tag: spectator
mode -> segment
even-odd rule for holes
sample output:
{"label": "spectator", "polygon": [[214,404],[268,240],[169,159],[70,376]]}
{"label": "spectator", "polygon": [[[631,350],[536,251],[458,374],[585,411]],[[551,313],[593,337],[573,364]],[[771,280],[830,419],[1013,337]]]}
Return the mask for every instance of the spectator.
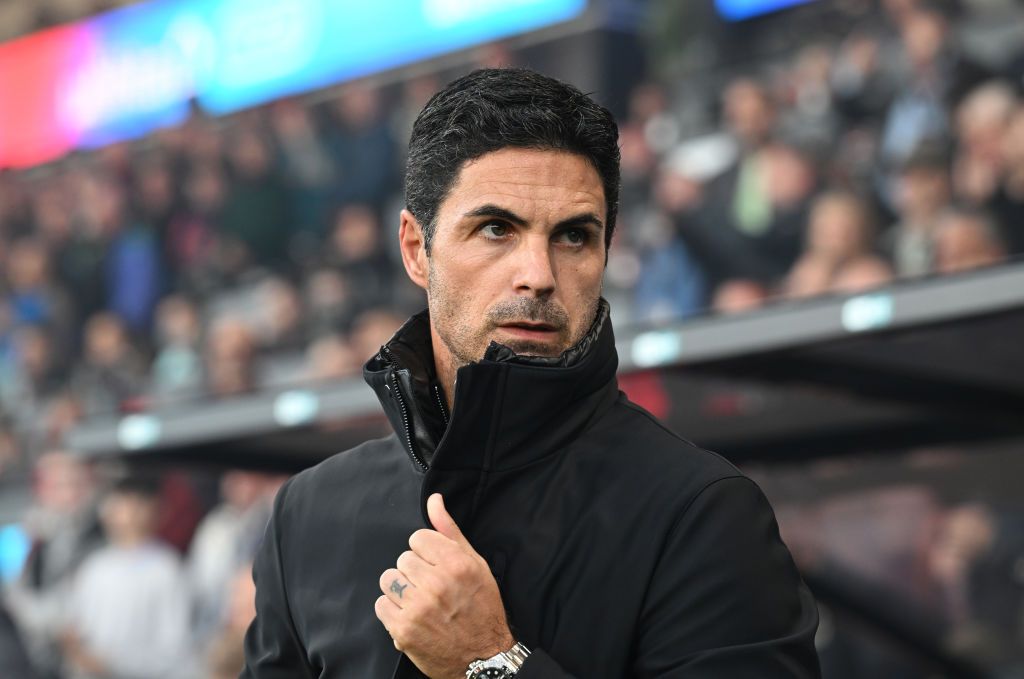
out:
{"label": "spectator", "polygon": [[71,204],[70,187],[62,175],[58,175],[41,184],[33,193],[32,211],[34,226],[49,255],[49,259],[56,283],[67,290],[71,281],[71,263],[69,259],[69,248],[73,238],[74,225]]}
{"label": "spectator", "polygon": [[804,212],[817,182],[815,170],[808,157],[794,147],[773,140],[777,113],[775,103],[764,86],[754,80],[740,79],[729,85],[724,96],[725,117],[729,128],[740,149],[737,161],[709,185],[706,206],[708,229],[713,230],[713,236],[702,239],[712,247],[707,249],[706,270],[713,284],[733,278],[749,278],[771,286],[789,270],[799,253]]}
{"label": "spectator", "polygon": [[[653,224],[655,237],[644,242],[637,235],[645,229],[636,230],[633,239],[642,252],[640,256],[645,259],[657,258],[661,261],[649,273],[647,264],[641,262],[634,302],[638,319],[667,315],[681,318],[697,312],[707,306],[710,284],[709,273],[724,271],[723,254],[729,246],[728,239],[723,239],[722,230],[704,214],[705,182],[720,172],[731,160],[732,148],[728,141],[717,135],[690,141],[676,148],[660,166],[655,176],[652,196],[658,215],[644,220],[641,224]],[[671,229],[670,234],[658,223],[666,219]],[[659,249],[667,245],[670,252],[660,254]]]}
{"label": "spectator", "polygon": [[74,218],[75,222],[72,239],[66,246],[62,271],[68,289],[74,291],[77,307],[74,324],[80,328],[89,317],[107,308],[108,302],[107,250],[110,239],[121,227],[120,220],[122,216],[122,191],[113,178],[96,172],[73,176],[67,180],[75,193],[74,201],[77,208]]}
{"label": "spectator", "polygon": [[386,119],[381,113],[380,95],[377,90],[364,84],[349,85],[331,105],[336,125],[334,133],[328,136],[328,143],[334,157],[338,173],[335,198],[338,205],[365,204],[377,211],[384,209],[387,199],[401,187],[397,172],[395,144]]}
{"label": "spectator", "polygon": [[128,328],[138,334],[148,334],[152,320],[152,314],[163,287],[162,259],[157,233],[153,226],[144,222],[135,221],[123,224],[112,236],[106,254],[106,271],[109,310],[118,315]]}
{"label": "spectator", "polygon": [[308,245],[315,249],[315,243],[323,239],[329,219],[328,211],[331,195],[338,182],[338,171],[308,108],[296,100],[282,100],[271,107],[271,120],[276,138],[281,148],[283,173],[291,194],[291,211],[294,218],[294,231],[309,237]]}
{"label": "spectator", "polygon": [[141,358],[132,346],[122,323],[117,317],[109,313],[100,313],[90,318],[86,325],[84,359],[72,376],[72,387],[81,399],[87,415],[113,414],[131,406],[131,401],[142,394],[145,372]]}
{"label": "spectator", "polygon": [[258,317],[257,335],[261,350],[267,355],[299,352],[303,350],[305,345],[302,322],[303,309],[300,296],[292,284],[282,277],[271,277],[261,283],[256,290]]}
{"label": "spectator", "polygon": [[13,373],[6,376],[0,375],[0,403],[5,411],[24,424],[32,420],[35,410],[41,410],[58,389],[64,377],[57,364],[52,341],[45,327],[37,325],[31,325],[20,328],[15,334],[13,350]]}
{"label": "spectator", "polygon": [[179,198],[176,188],[176,181],[169,159],[156,152],[136,160],[133,181],[132,210],[139,221],[149,227],[156,235],[159,242],[164,243],[171,219],[179,209]]}
{"label": "spectator", "polygon": [[183,296],[169,296],[162,301],[157,309],[156,328],[157,353],[152,368],[152,392],[161,403],[199,395],[202,385],[202,362],[199,345],[201,329],[197,311],[193,304]]}
{"label": "spectator", "polygon": [[215,399],[239,395],[254,390],[256,383],[255,345],[252,331],[246,323],[235,317],[227,316],[214,320],[205,345],[204,356],[208,391]]}
{"label": "spectator", "polygon": [[736,164],[717,180],[713,189],[716,210],[726,222],[742,235],[752,237],[766,233],[771,225],[771,204],[767,189],[766,172],[761,154],[771,140],[775,130],[776,108],[767,90],[757,81],[750,79],[739,79],[732,82],[725,91],[723,102],[725,121],[740,150]]}
{"label": "spectator", "polygon": [[229,142],[228,155],[232,172],[232,185],[226,200],[221,221],[224,232],[244,245],[253,262],[267,266],[279,266],[285,262],[288,231],[291,225],[287,191],[274,166],[270,144],[261,133],[253,129],[241,129],[234,132]]}
{"label": "spectator", "polygon": [[220,486],[221,502],[204,517],[195,533],[188,553],[187,570],[195,605],[193,629],[195,644],[200,649],[210,643],[211,636],[221,627],[230,611],[232,582],[239,568],[252,560],[254,547],[258,542],[269,516],[269,504],[273,494],[267,476],[256,473],[241,471],[228,471],[221,477]]}
{"label": "spectator", "polygon": [[190,605],[185,577],[177,555],[168,547],[153,539],[158,503],[156,485],[139,479],[124,479],[115,485],[102,501],[101,516],[108,544],[87,558],[76,576],[69,601],[68,624],[62,642],[71,679],[91,679],[110,676],[143,679],[163,679],[195,676],[188,664],[191,655],[188,641]]}
{"label": "spectator", "polygon": [[217,263],[217,237],[221,228],[220,221],[227,190],[227,179],[218,163],[200,163],[192,166],[185,178],[185,201],[183,209],[173,216],[168,224],[165,242],[165,256],[172,282],[178,289],[196,294],[205,293],[220,284]]}
{"label": "spectator", "polygon": [[831,86],[837,109],[842,115],[847,126],[854,128],[871,128],[877,126],[894,94],[895,84],[891,75],[885,71],[882,61],[882,46],[875,36],[863,31],[854,31],[841,44],[831,69]]}
{"label": "spectator", "polygon": [[80,401],[68,388],[62,388],[33,419],[33,427],[26,444],[30,450],[34,452],[63,446],[72,427],[78,424],[82,419],[84,411]]}
{"label": "spectator", "polygon": [[344,276],[347,286],[352,292],[351,300],[355,314],[371,308],[390,306],[395,271],[390,258],[384,251],[381,241],[381,227],[376,213],[367,205],[350,205],[337,210],[324,264],[333,267]]}
{"label": "spectator", "polygon": [[352,299],[352,289],[342,274],[334,268],[323,267],[314,272],[307,278],[305,296],[306,318],[306,335],[313,340],[323,336],[329,336],[350,326],[353,319],[356,301]]}
{"label": "spectator", "polygon": [[[638,321],[658,323],[686,318],[703,310],[707,300],[704,275],[700,265],[677,232],[675,226],[666,214],[651,214],[643,229],[634,230],[634,242],[639,251],[639,272],[633,288],[633,318]],[[638,237],[638,231],[643,231],[646,235]]]}
{"label": "spectator", "polygon": [[6,276],[10,289],[9,303],[11,316],[11,323],[15,326],[23,324],[45,325],[50,327],[59,352],[66,352],[71,346],[70,340],[72,319],[70,301],[60,287],[52,280],[49,263],[50,255],[41,239],[26,237],[15,242],[10,249],[6,271]]}
{"label": "spectator", "polygon": [[102,544],[103,536],[96,510],[95,482],[92,471],[87,465],[66,452],[52,451],[41,455],[35,464],[34,500],[24,519],[24,526],[32,545],[20,576],[7,592],[12,615],[22,631],[29,654],[40,675],[46,677],[56,676],[60,669],[61,659],[58,641],[63,626],[66,602],[72,587],[72,580],[82,562]]}
{"label": "spectator", "polygon": [[951,32],[948,20],[937,10],[925,7],[918,7],[908,11],[900,26],[902,51],[905,62],[905,80],[901,93],[892,104],[887,114],[883,130],[882,149],[884,160],[898,164],[905,161],[922,142],[929,139],[945,139],[950,131],[949,110],[957,105],[972,88],[988,76],[987,71],[964,56]]}
{"label": "spectator", "polygon": [[990,202],[999,185],[1004,167],[1005,154],[1003,148],[1013,114],[1018,103],[1016,94],[1010,86],[1000,81],[992,81],[978,87],[967,96],[956,112],[959,146],[954,164],[954,192],[959,199],[976,206],[984,206]]}
{"label": "spectator", "polygon": [[860,198],[850,193],[835,191],[818,196],[811,208],[804,252],[788,276],[785,287],[788,296],[801,297],[823,293],[832,288],[835,278],[843,267],[854,260],[870,256],[874,239],[873,223],[868,208]]}
{"label": "spectator", "polygon": [[907,160],[901,171],[898,200],[899,221],[882,235],[881,244],[899,276],[920,276],[931,272],[934,268],[934,246],[933,237],[940,216],[950,201],[950,183],[946,156],[943,150],[936,145],[926,144]]}
{"label": "spectator", "polygon": [[780,120],[780,129],[786,138],[800,145],[804,148],[825,151],[831,148],[839,132],[840,119],[835,109],[830,79],[833,68],[834,58],[832,50],[822,44],[814,44],[800,50],[785,74],[783,83],[787,112]]}
{"label": "spectator", "polygon": [[997,230],[988,218],[979,213],[962,210],[950,210],[944,214],[940,220],[934,237],[935,247],[935,268],[940,273],[947,274],[996,264],[1004,260],[1006,253]]}
{"label": "spectator", "polygon": [[359,374],[364,361],[354,351],[351,345],[342,337],[337,335],[324,335],[312,343],[306,353],[306,379],[312,382],[341,379],[355,376]]}

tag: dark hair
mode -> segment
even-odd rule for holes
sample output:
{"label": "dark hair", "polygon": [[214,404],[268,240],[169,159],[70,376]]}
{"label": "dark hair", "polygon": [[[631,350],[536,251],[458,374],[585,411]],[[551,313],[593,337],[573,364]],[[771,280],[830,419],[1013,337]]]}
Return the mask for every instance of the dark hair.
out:
{"label": "dark hair", "polygon": [[110,494],[137,496],[151,500],[157,500],[160,494],[160,483],[158,479],[150,475],[127,475],[114,480],[109,489]]}
{"label": "dark hair", "polygon": [[452,82],[430,99],[415,121],[410,139],[405,181],[407,207],[422,225],[428,255],[436,224],[437,211],[465,163],[491,152],[510,147],[568,151],[583,156],[594,168],[602,180],[607,208],[605,243],[610,245],[617,212],[620,176],[617,126],[610,112],[575,87],[527,69],[502,68],[477,70]]}

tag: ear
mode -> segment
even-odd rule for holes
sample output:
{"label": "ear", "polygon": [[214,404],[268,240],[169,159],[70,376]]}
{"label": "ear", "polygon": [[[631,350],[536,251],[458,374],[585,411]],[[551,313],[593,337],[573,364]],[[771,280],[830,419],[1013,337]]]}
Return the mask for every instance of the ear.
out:
{"label": "ear", "polygon": [[428,288],[428,266],[424,235],[421,225],[413,214],[406,209],[401,210],[399,238],[402,260],[408,276],[415,284],[424,289]]}

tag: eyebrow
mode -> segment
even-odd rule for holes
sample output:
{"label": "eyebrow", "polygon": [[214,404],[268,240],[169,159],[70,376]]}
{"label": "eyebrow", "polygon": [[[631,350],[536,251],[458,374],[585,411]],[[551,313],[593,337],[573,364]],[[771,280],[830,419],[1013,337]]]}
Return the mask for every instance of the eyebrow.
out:
{"label": "eyebrow", "polygon": [[[464,217],[474,218],[479,217],[492,217],[504,220],[520,226],[527,226],[528,220],[504,208],[491,204],[486,204],[464,213]],[[604,224],[595,214],[588,212],[572,216],[559,222],[554,226],[559,229],[589,225],[595,227],[598,231],[603,230]]]}

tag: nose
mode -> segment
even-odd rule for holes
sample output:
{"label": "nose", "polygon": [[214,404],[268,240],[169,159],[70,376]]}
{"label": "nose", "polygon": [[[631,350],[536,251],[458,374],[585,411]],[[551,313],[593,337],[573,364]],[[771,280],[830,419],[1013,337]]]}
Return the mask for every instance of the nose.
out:
{"label": "nose", "polygon": [[525,238],[515,254],[517,258],[514,281],[514,287],[517,293],[538,297],[545,297],[550,295],[555,291],[556,280],[550,244],[545,236],[535,238]]}

